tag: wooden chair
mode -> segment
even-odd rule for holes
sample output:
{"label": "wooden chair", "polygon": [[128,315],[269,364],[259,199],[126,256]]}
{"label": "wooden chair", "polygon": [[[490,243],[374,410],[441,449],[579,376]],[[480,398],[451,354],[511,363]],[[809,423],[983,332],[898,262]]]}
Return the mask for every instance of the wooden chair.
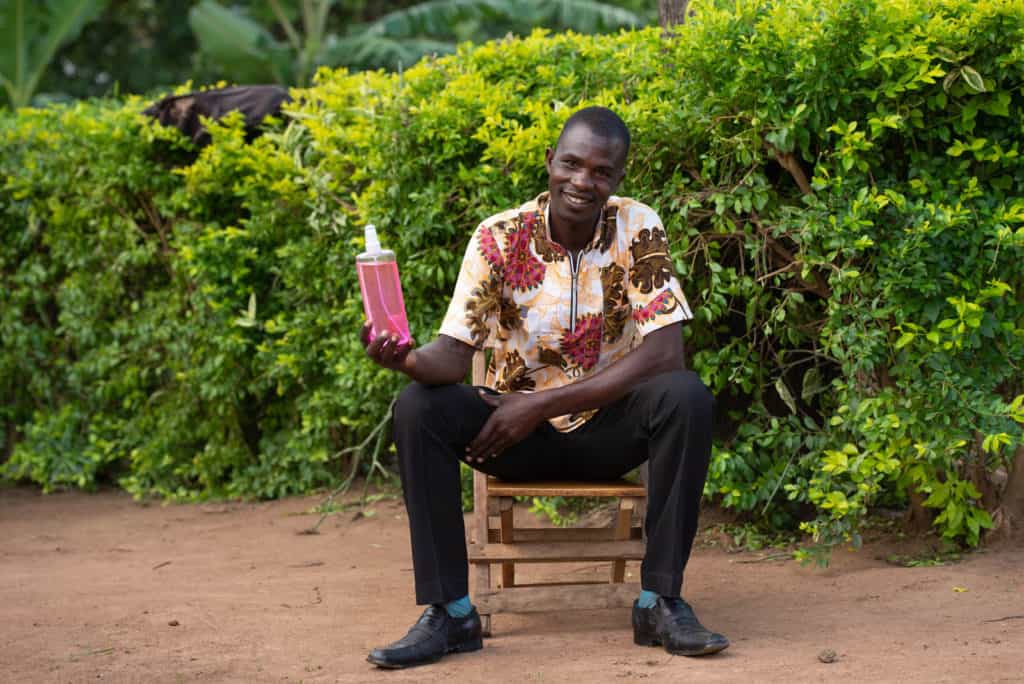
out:
{"label": "wooden chair", "polygon": [[[642,559],[644,552],[642,528],[646,498],[644,486],[621,479],[609,482],[508,482],[474,471],[474,508],[469,555],[476,583],[474,602],[481,615],[485,635],[491,635],[491,615],[503,612],[531,612],[579,608],[629,607],[639,591],[639,583],[624,583],[626,561]],[[516,528],[514,522],[513,507],[516,496],[618,497],[619,501],[613,526],[605,528]],[[608,581],[564,581],[528,584],[516,583],[516,563],[559,562],[593,562],[612,561]],[[485,355],[477,351],[473,361],[473,384],[485,384]],[[492,564],[501,565],[500,580],[492,585]]]}

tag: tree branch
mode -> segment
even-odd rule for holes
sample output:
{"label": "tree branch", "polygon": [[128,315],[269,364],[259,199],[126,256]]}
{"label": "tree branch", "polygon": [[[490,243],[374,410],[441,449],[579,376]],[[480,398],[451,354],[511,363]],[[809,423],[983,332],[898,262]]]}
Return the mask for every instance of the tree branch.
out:
{"label": "tree branch", "polygon": [[385,441],[385,426],[389,423],[394,405],[397,400],[397,393],[385,413],[384,418],[376,425],[362,442],[357,445],[343,449],[334,456],[338,457],[350,453],[354,454],[348,475],[327,497],[318,507],[322,512],[318,521],[311,527],[305,530],[303,534],[319,534],[318,529],[331,512],[331,505],[337,496],[344,494],[351,487],[368,446],[374,442],[374,447],[370,453],[371,459],[361,498],[361,504],[366,502],[369,483],[375,470],[379,470],[381,474],[386,479],[394,476],[383,467],[380,461],[380,453]]}
{"label": "tree branch", "polygon": [[279,22],[293,48],[299,52],[302,48],[302,41],[300,37],[292,24],[288,19],[277,0],[268,0],[272,10]]}
{"label": "tree branch", "polygon": [[658,4],[659,12],[659,24],[664,28],[663,36],[668,37],[674,35],[671,27],[685,23],[688,12],[688,8],[689,0],[659,0]]}
{"label": "tree branch", "polygon": [[808,195],[812,194],[812,188],[806,174],[795,156],[791,153],[782,153],[772,147],[772,150],[777,161],[784,169],[790,173],[803,195]]}
{"label": "tree branch", "polygon": [[[784,263],[793,267],[803,266],[803,262],[797,258],[768,232],[761,222],[756,212],[751,212],[750,219],[757,228],[759,233],[766,242],[766,244]],[[807,290],[825,299],[831,297],[831,289],[820,273],[813,272],[814,282],[807,281],[801,275],[797,275],[798,280]]]}

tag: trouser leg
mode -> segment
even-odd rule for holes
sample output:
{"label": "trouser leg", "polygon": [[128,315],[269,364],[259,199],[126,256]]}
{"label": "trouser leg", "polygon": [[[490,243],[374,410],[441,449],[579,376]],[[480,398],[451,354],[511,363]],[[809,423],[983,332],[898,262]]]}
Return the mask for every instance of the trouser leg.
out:
{"label": "trouser leg", "polygon": [[[393,427],[404,499],[409,519],[417,604],[442,603],[460,598],[468,593],[468,566],[461,498],[460,460],[464,458],[464,448],[480,431],[493,410],[479,398],[477,388],[465,385],[426,386],[413,382],[404,389],[395,405]],[[545,424],[529,437],[497,458],[477,467],[486,472],[510,479],[553,476],[555,460],[549,447],[554,430]]]}
{"label": "trouser leg", "polygon": [[646,520],[647,544],[641,574],[643,588],[665,596],[680,596],[684,570],[689,558],[698,526],[699,508],[710,459],[713,406],[712,395],[693,372],[677,374],[666,374],[668,378],[656,383],[650,396],[649,455],[648,507]]}
{"label": "trouser leg", "polygon": [[600,478],[614,477],[648,460],[649,470],[647,513],[645,524],[648,542],[640,573],[643,588],[665,596],[680,596],[683,574],[697,530],[700,502],[710,460],[713,397],[696,374],[690,371],[677,371],[658,375],[639,385],[621,400],[603,409],[578,431],[573,443],[574,465],[582,476]]}

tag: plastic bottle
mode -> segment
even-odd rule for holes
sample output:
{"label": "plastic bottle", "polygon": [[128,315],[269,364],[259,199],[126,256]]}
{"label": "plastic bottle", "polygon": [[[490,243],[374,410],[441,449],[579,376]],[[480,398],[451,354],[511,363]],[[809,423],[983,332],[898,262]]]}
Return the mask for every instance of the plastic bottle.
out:
{"label": "plastic bottle", "polygon": [[408,324],[395,254],[390,250],[382,249],[374,226],[370,223],[364,230],[366,251],[357,256],[357,270],[362,296],[365,316],[371,323],[371,340],[382,334],[398,334],[400,344],[408,342],[411,338]]}

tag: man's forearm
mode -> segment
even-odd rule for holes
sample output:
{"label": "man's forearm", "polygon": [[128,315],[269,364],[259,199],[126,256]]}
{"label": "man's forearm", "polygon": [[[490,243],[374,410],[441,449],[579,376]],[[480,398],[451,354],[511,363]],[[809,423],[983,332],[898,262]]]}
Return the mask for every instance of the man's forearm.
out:
{"label": "man's forearm", "polygon": [[452,384],[461,382],[466,376],[474,351],[472,347],[445,335],[440,335],[438,338],[421,348],[412,350],[406,358],[402,371],[413,380],[429,385]]}
{"label": "man's forearm", "polygon": [[635,385],[661,373],[685,368],[680,325],[675,324],[651,333],[639,347],[608,368],[584,380],[554,389],[537,392],[535,396],[542,406],[545,419],[608,405],[626,395]]}

